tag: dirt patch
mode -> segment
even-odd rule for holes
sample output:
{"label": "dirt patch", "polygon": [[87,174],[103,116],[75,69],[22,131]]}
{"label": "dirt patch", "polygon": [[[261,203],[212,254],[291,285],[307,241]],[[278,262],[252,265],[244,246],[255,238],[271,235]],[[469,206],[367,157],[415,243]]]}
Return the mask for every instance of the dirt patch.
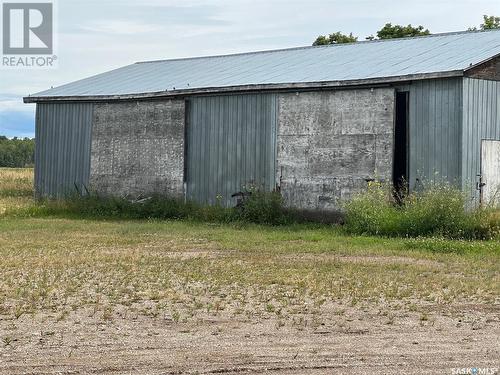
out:
{"label": "dirt patch", "polygon": [[202,314],[183,322],[177,322],[168,314],[150,317],[117,311],[107,320],[89,310],[72,311],[64,320],[58,320],[55,315],[22,316],[18,319],[7,319],[0,321],[2,340],[0,351],[0,374],[238,374],[265,373],[294,374],[398,374],[407,373],[452,374],[452,368],[479,367],[495,368],[499,366],[500,350],[500,338],[499,309],[487,309],[461,310],[453,306],[437,314],[432,307],[427,314],[372,306],[354,307],[331,303],[316,314],[304,314],[284,320],[273,316],[245,318],[221,314],[216,315]]}

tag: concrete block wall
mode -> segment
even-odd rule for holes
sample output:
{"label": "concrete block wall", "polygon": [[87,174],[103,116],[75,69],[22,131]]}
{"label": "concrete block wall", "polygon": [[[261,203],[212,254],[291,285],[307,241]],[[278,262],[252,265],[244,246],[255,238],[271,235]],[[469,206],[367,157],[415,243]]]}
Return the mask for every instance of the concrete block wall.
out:
{"label": "concrete block wall", "polygon": [[310,210],[338,210],[341,201],[348,199],[367,187],[366,179],[377,179],[391,181],[392,169],[394,114],[394,88],[377,88],[315,92],[289,93],[279,95],[278,131],[277,140],[277,183],[288,206]]}
{"label": "concrete block wall", "polygon": [[[394,89],[390,88],[362,89],[278,94],[278,113],[276,178],[287,206],[313,210],[337,210],[341,202],[367,187],[366,179],[391,180],[392,170],[394,111]],[[183,100],[163,100],[159,101],[121,102],[95,104],[93,108],[91,154],[90,187],[99,193],[133,197],[138,197],[158,193],[180,197],[184,196],[184,163],[185,105]]]}
{"label": "concrete block wall", "polygon": [[90,185],[92,189],[102,194],[136,197],[157,193],[166,194],[179,197],[183,197],[184,159],[184,139],[185,105],[183,100],[164,100],[160,101],[118,102],[94,105],[92,131]]}

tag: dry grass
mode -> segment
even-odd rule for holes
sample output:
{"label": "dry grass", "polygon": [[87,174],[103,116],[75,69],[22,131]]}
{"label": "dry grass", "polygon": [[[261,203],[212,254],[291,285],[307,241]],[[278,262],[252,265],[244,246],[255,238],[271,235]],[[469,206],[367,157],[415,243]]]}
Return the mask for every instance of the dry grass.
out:
{"label": "dry grass", "polygon": [[0,197],[22,197],[26,196],[31,197],[33,194],[33,169],[31,168],[13,169],[15,168],[0,168]]}
{"label": "dry grass", "polygon": [[4,213],[8,209],[14,209],[28,206],[28,205],[33,203],[33,169],[28,168],[22,169],[0,168],[0,215]]}
{"label": "dry grass", "polygon": [[[231,314],[240,316],[271,315],[286,320],[306,311],[320,310],[326,301],[339,301],[351,305],[362,303],[378,304],[395,303],[408,309],[429,304],[458,304],[479,303],[493,306],[499,302],[500,288],[500,245],[498,241],[472,242],[431,239],[412,240],[346,236],[334,228],[297,226],[274,228],[255,226],[242,227],[169,221],[101,221],[54,218],[26,218],[0,217],[0,314],[17,318],[23,314],[50,311],[60,312],[62,320],[70,310],[89,309],[102,314],[103,319],[111,319],[114,310],[129,310],[148,315],[169,314],[178,320],[195,319],[204,314]],[[1,170],[3,196],[0,200],[4,206],[30,204],[27,194],[30,170],[16,172]],[[17,187],[26,193],[14,198],[5,192]]]}
{"label": "dry grass", "polygon": [[[177,222],[96,222],[59,219],[10,219],[0,221],[0,254],[2,261],[0,268],[0,303],[2,314],[17,317],[23,314],[44,311],[66,311],[90,308],[106,316],[115,309],[127,309],[148,315],[168,314],[188,319],[207,314],[225,313],[247,316],[279,314],[285,319],[320,308],[325,301],[339,300],[351,305],[365,302],[375,304],[396,303],[404,306],[432,304],[495,304],[500,293],[499,264],[499,243],[470,243],[433,240],[387,240],[337,235],[330,229],[312,229],[302,228],[272,229],[257,227],[236,228]],[[452,253],[432,253],[442,246]]]}

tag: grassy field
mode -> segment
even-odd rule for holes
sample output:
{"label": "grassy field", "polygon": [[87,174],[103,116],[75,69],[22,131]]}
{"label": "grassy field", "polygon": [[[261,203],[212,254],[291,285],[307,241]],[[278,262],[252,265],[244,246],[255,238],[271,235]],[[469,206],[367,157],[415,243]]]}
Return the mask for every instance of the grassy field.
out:
{"label": "grassy field", "polygon": [[25,168],[27,169],[22,169],[0,168],[0,215],[4,214],[7,209],[12,209],[25,207],[30,204],[33,204],[33,169]]}
{"label": "grassy field", "polygon": [[[58,217],[25,217],[12,214],[12,208],[32,205],[32,170],[0,170],[0,343],[0,372],[43,371],[34,365],[48,354],[34,344],[29,332],[40,330],[40,340],[55,341],[59,334],[83,325],[113,327],[138,334],[154,324],[170,323],[158,337],[169,336],[158,346],[180,345],[169,338],[190,334],[192,339],[211,341],[201,334],[218,335],[233,328],[243,336],[229,336],[225,342],[236,344],[255,331],[274,332],[275,339],[295,345],[306,333],[310,348],[296,349],[305,351],[325,343],[313,333],[330,326],[340,327],[339,335],[363,332],[387,334],[401,330],[401,346],[411,334],[410,321],[421,335],[458,338],[441,352],[445,368],[473,364],[494,366],[499,357],[498,340],[500,313],[500,241],[469,242],[438,239],[391,239],[347,236],[338,228],[327,226],[297,225],[272,228],[252,225],[226,225],[176,221],[125,221],[83,220]],[[168,361],[171,370],[205,368],[230,372],[231,366],[260,369],[256,347],[254,352],[237,352],[252,357],[244,361],[234,353],[223,361],[187,361],[184,369],[181,359]],[[52,355],[65,357],[68,352],[79,353],[69,367],[49,369],[56,371],[91,369],[91,359],[87,364],[83,358],[90,353],[83,345],[62,341],[52,349]],[[465,324],[469,333],[490,340],[481,355],[458,350],[452,345],[459,345],[460,326]],[[321,367],[311,366],[318,361],[309,358],[300,363],[304,372],[321,373]],[[95,345],[115,350],[108,331]],[[78,335],[91,342],[97,339],[82,328]],[[157,373],[153,362],[144,365],[145,373]],[[33,344],[38,349],[29,356],[21,354]],[[373,367],[358,367],[373,374],[384,369]],[[2,351],[10,359],[2,368]],[[429,355],[438,341],[429,342]],[[461,353],[453,362],[446,358]],[[371,342],[370,336],[363,339],[366,346]],[[296,370],[283,366],[283,373]],[[194,354],[183,346],[182,353]],[[334,359],[321,358],[321,363]],[[460,363],[466,357],[469,363]]]}

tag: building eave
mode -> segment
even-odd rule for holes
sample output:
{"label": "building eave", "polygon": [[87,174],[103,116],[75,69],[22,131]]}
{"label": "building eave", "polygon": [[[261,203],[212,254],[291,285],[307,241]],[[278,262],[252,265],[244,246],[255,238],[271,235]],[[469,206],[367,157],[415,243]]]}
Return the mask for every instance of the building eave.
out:
{"label": "building eave", "polygon": [[263,91],[314,90],[334,89],[363,86],[390,84],[419,80],[458,77],[465,75],[463,70],[455,70],[453,71],[416,74],[408,75],[352,80],[326,81],[318,82],[292,83],[268,84],[257,84],[221,87],[210,87],[191,89],[183,89],[155,92],[109,95],[89,95],[67,96],[28,96],[23,98],[24,103],[70,102],[103,102],[127,100],[141,100],[165,98],[182,97],[194,95],[239,93]]}

